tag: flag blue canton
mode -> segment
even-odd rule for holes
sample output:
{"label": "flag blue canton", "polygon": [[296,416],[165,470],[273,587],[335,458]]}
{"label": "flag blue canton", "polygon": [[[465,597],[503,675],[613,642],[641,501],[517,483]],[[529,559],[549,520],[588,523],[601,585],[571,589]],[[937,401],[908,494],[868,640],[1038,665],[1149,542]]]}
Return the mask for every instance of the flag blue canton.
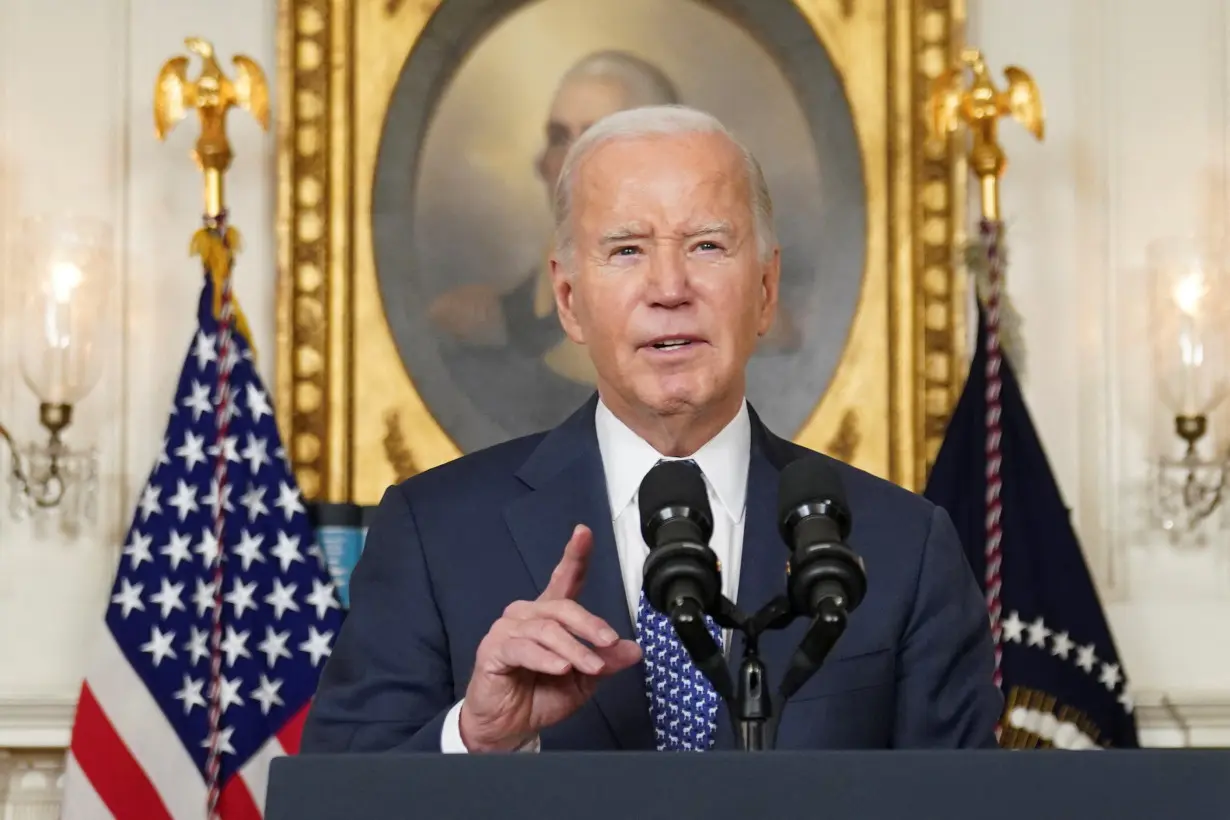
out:
{"label": "flag blue canton", "polygon": [[[220,550],[223,557],[220,719],[221,782],[225,782],[309,703],[343,615],[278,433],[269,396],[255,368],[247,338],[233,333],[229,408],[217,408],[220,328],[212,310],[213,287],[207,274],[198,307],[198,326],[183,363],[160,454],[144,487],[127,535],[106,615],[108,629],[204,776],[209,743],[210,643],[215,597],[213,561]],[[228,413],[228,429],[221,445],[217,442],[218,412]],[[215,478],[215,460],[220,454],[226,461],[225,480],[220,488]],[[224,516],[221,545],[215,535],[215,516],[220,508]]]}
{"label": "flag blue canton", "polygon": [[[1075,748],[1139,746],[1133,704],[1128,680],[1066,506],[1030,416],[1011,362],[1005,355],[1000,368],[1001,542],[1002,669],[1005,704],[1001,744],[1013,748],[1044,746]],[[987,526],[986,315],[980,308],[978,344],[965,385],[923,494],[950,513],[974,572],[985,592]]]}

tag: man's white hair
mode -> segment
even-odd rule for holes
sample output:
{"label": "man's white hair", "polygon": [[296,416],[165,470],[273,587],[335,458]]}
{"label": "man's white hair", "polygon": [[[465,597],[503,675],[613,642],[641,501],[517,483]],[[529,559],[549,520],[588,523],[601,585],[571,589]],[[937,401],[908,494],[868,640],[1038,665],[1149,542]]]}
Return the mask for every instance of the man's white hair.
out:
{"label": "man's white hair", "polygon": [[573,207],[575,175],[583,160],[600,145],[622,139],[635,139],[655,135],[720,134],[729,140],[741,154],[747,174],[758,253],[762,261],[768,261],[777,245],[771,196],[761,166],[750,150],[713,115],[690,107],[679,105],[660,105],[626,109],[605,117],[590,127],[574,141],[564,159],[556,185],[553,203],[556,251],[570,268],[573,249]]}

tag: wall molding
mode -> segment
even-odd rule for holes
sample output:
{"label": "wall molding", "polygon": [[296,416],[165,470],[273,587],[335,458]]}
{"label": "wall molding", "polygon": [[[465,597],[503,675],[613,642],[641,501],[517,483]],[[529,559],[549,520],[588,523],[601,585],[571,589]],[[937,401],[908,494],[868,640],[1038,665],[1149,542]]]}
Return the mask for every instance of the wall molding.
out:
{"label": "wall molding", "polygon": [[49,696],[10,695],[0,697],[0,749],[66,749],[69,744],[77,700],[76,696]]}
{"label": "wall molding", "polygon": [[1150,692],[1137,695],[1136,713],[1139,727],[1143,730],[1165,729],[1230,731],[1230,692],[1202,692],[1180,693]]}

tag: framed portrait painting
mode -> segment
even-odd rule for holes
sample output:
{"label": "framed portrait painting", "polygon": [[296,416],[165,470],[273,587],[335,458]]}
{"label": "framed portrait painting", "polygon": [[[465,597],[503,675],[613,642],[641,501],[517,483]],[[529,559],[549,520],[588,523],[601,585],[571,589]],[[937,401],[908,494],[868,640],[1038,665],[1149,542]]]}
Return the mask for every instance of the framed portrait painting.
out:
{"label": "framed portrait painting", "polygon": [[594,392],[594,374],[585,350],[563,335],[549,288],[550,194],[567,148],[593,121],[623,108],[680,102],[715,114],[752,149],[767,174],[782,255],[782,307],[748,367],[748,398],[772,430],[912,488],[920,487],[957,391],[962,292],[952,272],[960,233],[964,168],[949,147],[925,145],[921,118],[928,82],[958,51],[963,10],[955,0],[369,0],[281,0],[280,60],[278,405],[281,422],[304,494],[314,500],[374,504],[390,483],[465,453],[559,424]]}

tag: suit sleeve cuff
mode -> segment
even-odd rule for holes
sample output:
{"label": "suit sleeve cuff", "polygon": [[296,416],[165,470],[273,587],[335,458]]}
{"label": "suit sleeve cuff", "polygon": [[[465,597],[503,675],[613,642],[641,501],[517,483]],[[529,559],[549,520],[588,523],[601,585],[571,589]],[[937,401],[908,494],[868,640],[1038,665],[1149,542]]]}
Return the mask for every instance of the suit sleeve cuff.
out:
{"label": "suit sleeve cuff", "polygon": [[[461,699],[451,708],[444,719],[441,731],[441,751],[445,753],[465,754],[469,752],[462,740],[460,733],[459,724],[460,713],[464,699]],[[517,752],[526,752],[535,753],[541,750],[540,736],[536,736],[515,750]]]}

